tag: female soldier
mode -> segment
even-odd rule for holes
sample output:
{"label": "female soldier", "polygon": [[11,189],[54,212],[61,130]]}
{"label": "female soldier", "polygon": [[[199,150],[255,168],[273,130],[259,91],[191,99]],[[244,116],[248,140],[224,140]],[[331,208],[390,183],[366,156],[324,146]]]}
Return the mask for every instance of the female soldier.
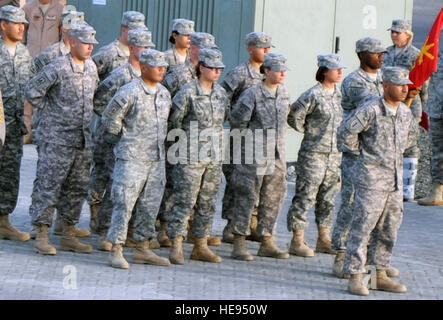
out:
{"label": "female soldier", "polygon": [[180,129],[186,133],[185,141],[179,139],[177,145],[186,146],[186,154],[179,154],[179,162],[175,165],[173,178],[174,204],[170,213],[167,234],[172,243],[170,254],[170,261],[175,264],[184,264],[182,241],[186,233],[187,220],[194,208],[194,214],[191,224],[191,230],[195,238],[191,259],[219,263],[222,259],[211,251],[207,245],[207,238],[211,230],[219,186],[221,181],[221,169],[222,163],[221,153],[222,147],[223,123],[227,119],[229,107],[229,101],[225,91],[217,82],[224,67],[221,51],[211,49],[200,49],[196,70],[198,79],[193,80],[180,89],[174,97],[169,122],[170,129]]}
{"label": "female soldier", "polygon": [[294,232],[289,253],[305,257],[313,257],[315,252],[306,245],[304,238],[304,229],[308,226],[307,215],[310,208],[315,203],[315,215],[318,228],[318,237],[316,251],[331,254],[335,252],[331,249],[330,230],[334,214],[334,199],[340,188],[340,169],[341,155],[338,150],[336,135],[338,127],[342,121],[341,94],[336,84],[341,80],[343,66],[340,61],[340,56],[336,54],[318,55],[318,64],[319,68],[316,75],[317,84],[302,94],[296,102],[292,104],[288,120],[289,125],[299,132],[304,133],[304,138],[299,152],[296,171],[297,176],[296,185],[296,192],[287,215],[287,222],[288,230]]}
{"label": "female soldier", "polygon": [[167,74],[171,71],[177,66],[183,64],[190,59],[189,49],[190,47],[190,36],[194,31],[194,21],[183,19],[174,19],[173,22],[173,30],[169,40],[173,47],[165,52],[166,56],[166,60],[169,65],[167,69]]}

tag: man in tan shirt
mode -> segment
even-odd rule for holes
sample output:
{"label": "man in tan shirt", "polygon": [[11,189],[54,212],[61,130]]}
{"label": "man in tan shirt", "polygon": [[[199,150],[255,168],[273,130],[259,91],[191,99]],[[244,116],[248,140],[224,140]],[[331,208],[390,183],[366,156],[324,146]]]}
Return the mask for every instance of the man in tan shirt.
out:
{"label": "man in tan shirt", "polygon": [[46,47],[60,41],[61,37],[61,29],[63,5],[58,0],[35,0],[33,1],[28,1],[26,5],[23,8],[26,14],[26,18],[29,22],[24,42],[28,48],[33,58],[42,51]]}

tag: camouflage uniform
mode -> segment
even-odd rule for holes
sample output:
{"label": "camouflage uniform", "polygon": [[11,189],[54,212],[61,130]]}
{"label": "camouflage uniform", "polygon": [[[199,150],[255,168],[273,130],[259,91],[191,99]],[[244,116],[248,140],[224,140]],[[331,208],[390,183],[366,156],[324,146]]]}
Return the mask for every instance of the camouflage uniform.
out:
{"label": "camouflage uniform", "polygon": [[[171,104],[170,94],[162,85],[157,84],[156,91],[148,87],[142,79],[136,79],[119,89],[103,113],[102,120],[107,135],[118,141],[114,149],[116,161],[112,177],[113,181],[111,195],[113,206],[111,226],[107,235],[107,240],[113,244],[125,244],[129,221],[135,206],[135,218],[136,230],[133,237],[137,241],[148,240],[155,236],[155,221],[162,197],[165,183],[165,150],[164,143],[167,132],[167,121]],[[146,50],[142,52],[154,50]]]}
{"label": "camouflage uniform", "polygon": [[[172,31],[174,31],[181,35],[190,35],[195,32],[194,29],[194,25],[195,25],[194,21],[185,19],[174,19],[173,24]],[[166,61],[169,65],[167,69],[166,73],[172,72],[175,68],[183,63],[179,60],[177,51],[175,45],[170,49],[165,52],[166,57]],[[190,53],[188,49],[185,59],[185,62],[190,60]]]}
{"label": "camouflage uniform", "polygon": [[[165,50],[166,60],[169,65],[166,72],[168,73],[173,71],[176,68],[181,65],[182,65],[178,59],[178,54],[176,49],[174,45],[173,47],[166,51]],[[189,50],[187,50],[186,59],[185,57],[185,62],[188,62],[190,59],[190,55]]]}
{"label": "camouflage uniform", "polygon": [[0,215],[8,215],[12,213],[16,206],[18,197],[20,177],[20,166],[23,153],[23,137],[27,132],[23,118],[25,94],[24,96],[24,89],[26,84],[32,76],[31,67],[32,63],[32,59],[27,48],[22,43],[17,43],[16,52],[14,57],[11,56],[6,47],[4,41],[0,38],[0,85],[1,99],[3,100],[4,118],[6,129],[6,138],[3,147],[0,151]]}
{"label": "camouflage uniform", "polygon": [[[258,206],[257,210],[258,216],[257,234],[261,237],[272,236],[278,214],[281,209],[287,191],[286,179],[285,138],[286,134],[287,118],[289,110],[289,94],[285,86],[279,85],[275,96],[266,89],[263,83],[259,83],[244,91],[238,102],[232,109],[230,117],[231,129],[248,129],[255,133],[259,130],[263,130],[263,148],[267,151],[268,130],[275,130],[274,135],[269,137],[275,139],[275,148],[272,155],[267,154],[267,158],[275,156],[275,161],[267,160],[265,164],[260,164],[255,155],[252,164],[236,164],[231,177],[231,182],[235,191],[233,218],[231,224],[231,232],[238,235],[246,236],[250,235],[250,225],[252,212],[258,200]],[[242,145],[241,153],[243,160],[246,153],[245,145]],[[258,146],[259,142],[254,138],[254,145]],[[234,149],[234,153],[240,151]]]}
{"label": "camouflage uniform", "polygon": [[[332,233],[332,248],[336,250],[345,250],[348,236],[352,219],[352,207],[354,200],[354,188],[352,182],[352,177],[355,173],[353,167],[356,157],[350,153],[344,152],[342,156],[341,169],[341,205],[336,218]],[[363,69],[359,68],[347,76],[344,80],[341,87],[342,95],[342,99],[341,103],[343,110],[343,118],[345,119],[354,113],[355,110],[367,100],[375,96],[379,97],[383,95],[383,89],[382,85],[381,72],[379,72],[375,81],[371,79]]]}
{"label": "camouflage uniform", "polygon": [[355,197],[352,214],[353,218],[346,251],[344,269],[345,273],[352,274],[363,273],[367,255],[369,265],[375,265],[377,269],[388,269],[392,254],[392,249],[396,241],[398,230],[401,224],[403,213],[402,185],[403,153],[406,149],[416,146],[417,137],[414,132],[416,124],[410,111],[403,103],[399,104],[396,116],[385,106],[383,98],[373,98],[358,109],[355,114],[344,121],[338,130],[338,143],[341,151],[354,153],[357,157],[354,167],[353,181],[355,188]]}
{"label": "camouflage uniform", "polygon": [[341,94],[337,86],[332,94],[326,91],[323,84],[319,83],[302,94],[296,102],[292,104],[288,119],[289,125],[299,132],[304,133],[304,137],[299,153],[296,171],[297,175],[296,186],[296,191],[287,215],[287,222],[288,230],[292,232],[298,229],[304,229],[308,226],[307,215],[310,208],[316,203],[315,212],[316,222],[319,227],[330,228],[333,222],[335,197],[340,189],[340,167],[341,155],[337,150],[336,132],[342,120]]}
{"label": "camouflage uniform", "polygon": [[[212,92],[204,92],[197,78],[180,89],[173,99],[172,111],[169,120],[170,128],[182,129],[186,132],[187,148],[187,155],[180,155],[180,162],[174,166],[173,182],[174,204],[169,215],[169,221],[167,229],[167,234],[170,239],[174,239],[178,236],[186,236],[187,221],[194,207],[194,215],[191,225],[192,234],[199,238],[206,238],[211,233],[213,219],[221,177],[223,126],[229,111],[229,102],[224,89],[214,82]],[[206,152],[209,159],[194,159],[195,155],[203,156],[201,152],[205,144],[200,142],[194,144],[192,133],[193,128],[200,134],[204,130],[211,131],[211,150]]]}
{"label": "camouflage uniform", "polygon": [[[232,106],[236,104],[241,94],[247,89],[263,80],[263,75],[248,62],[246,62],[227,73],[221,85],[226,91]],[[230,182],[230,178],[235,166],[230,162],[229,164],[223,164],[222,168],[226,181],[226,187],[223,198],[222,217],[223,219],[232,220],[232,218],[234,191]],[[232,145],[230,145],[231,149],[230,155],[232,155]]]}
{"label": "camouflage uniform", "polygon": [[99,81],[95,64],[90,58],[85,61],[84,70],[75,64],[70,53],[54,60],[29,82],[26,88],[26,98],[34,108],[42,108],[40,124],[37,130],[40,139],[36,178],[32,195],[32,203],[30,207],[33,225],[51,225],[54,208],[56,204],[61,214],[63,221],[75,225],[79,219],[83,203],[87,194],[87,186],[89,179],[89,169],[91,158],[91,133],[89,128],[93,109],[93,97]]}
{"label": "camouflage uniform", "polygon": [[438,67],[436,72],[431,75],[430,85],[429,112],[431,127],[430,131],[431,135],[432,158],[431,159],[431,174],[433,182],[437,182],[443,186],[443,89],[442,85],[443,81],[443,52],[440,50],[438,60]]}

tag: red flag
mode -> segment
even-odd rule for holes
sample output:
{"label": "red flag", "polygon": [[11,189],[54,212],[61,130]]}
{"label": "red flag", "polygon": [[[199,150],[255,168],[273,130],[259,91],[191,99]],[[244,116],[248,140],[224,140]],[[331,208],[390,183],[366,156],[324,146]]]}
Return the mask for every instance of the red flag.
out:
{"label": "red flag", "polygon": [[[442,8],[435,21],[415,63],[411,70],[409,77],[413,84],[409,85],[409,89],[420,87],[423,83],[429,79],[433,72],[437,70],[439,39],[440,34],[443,24],[443,8]],[[426,112],[422,111],[422,120],[420,124],[424,129],[429,130],[430,125],[429,122],[429,117]]]}

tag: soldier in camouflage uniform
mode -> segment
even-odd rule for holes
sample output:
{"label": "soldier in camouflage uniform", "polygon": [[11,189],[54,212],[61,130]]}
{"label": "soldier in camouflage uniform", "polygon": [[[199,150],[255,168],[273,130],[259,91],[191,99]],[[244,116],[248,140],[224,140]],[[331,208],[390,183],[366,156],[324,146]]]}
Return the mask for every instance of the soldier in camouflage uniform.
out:
{"label": "soldier in camouflage uniform", "polygon": [[334,216],[334,204],[335,198],[340,189],[340,169],[341,155],[337,149],[336,132],[342,120],[341,96],[340,89],[336,84],[341,81],[342,71],[343,66],[340,60],[340,56],[336,54],[318,55],[318,69],[316,79],[319,83],[306,91],[291,106],[291,110],[288,117],[288,124],[293,128],[304,135],[298,157],[296,172],[297,176],[296,185],[296,191],[287,214],[288,231],[293,232],[293,237],[290,248],[289,253],[305,257],[314,257],[314,251],[309,248],[305,242],[304,229],[308,226],[307,213],[315,202],[315,219],[318,229],[318,237],[315,251],[331,254],[336,253],[331,248],[330,229],[332,225]]}
{"label": "soldier in camouflage uniform", "polygon": [[386,275],[386,270],[389,266],[398,230],[401,224],[403,213],[402,188],[403,152],[408,148],[417,148],[416,123],[409,108],[402,103],[408,95],[408,89],[407,85],[412,83],[409,79],[409,70],[397,67],[388,67],[383,69],[383,80],[384,96],[380,98],[373,98],[362,105],[349,117],[343,122],[338,131],[338,148],[344,152],[350,152],[356,155],[353,179],[355,190],[355,197],[352,214],[353,218],[345,258],[345,273],[350,275],[348,287],[349,292],[356,295],[368,295],[369,291],[363,283],[363,276],[366,259],[376,268],[376,289],[397,293],[406,292],[406,286],[394,282]]}
{"label": "soldier in camouflage uniform", "polygon": [[[273,233],[278,214],[281,208],[286,195],[286,174],[285,141],[288,114],[289,110],[289,93],[283,84],[286,74],[286,58],[280,54],[266,53],[263,65],[261,67],[261,73],[265,74],[265,80],[251,87],[243,92],[236,105],[232,107],[230,118],[231,136],[236,131],[243,130],[254,135],[253,142],[243,144],[239,151],[234,144],[234,159],[240,154],[245,161],[235,165],[234,171],[231,176],[231,183],[235,191],[233,216],[231,224],[231,231],[234,235],[234,246],[231,256],[235,259],[247,261],[253,260],[253,256],[246,249],[246,238],[250,233],[251,215],[258,200],[257,212],[258,216],[257,234],[261,237],[261,244],[258,252],[259,256],[271,257],[281,259],[289,259],[289,254],[281,250],[276,246]],[[263,152],[263,148],[266,152],[266,158],[260,159],[256,150]],[[250,153],[255,145],[255,151],[253,157]],[[252,158],[251,165],[245,158]],[[259,140],[260,133],[264,141]]]}
{"label": "soldier in camouflage uniform", "polygon": [[[141,73],[139,59],[141,51],[156,47],[152,41],[152,35],[150,31],[138,29],[128,31],[128,40],[130,51],[129,61],[125,64],[111,72],[111,73],[105,80],[100,83],[94,98],[94,112],[101,117],[104,110],[119,88],[140,77]],[[113,150],[114,145],[107,142],[104,138],[104,127],[101,120],[97,125],[93,141],[94,156],[104,160],[107,168],[108,177],[105,194],[102,200],[102,204],[98,212],[98,224],[95,229],[100,236],[98,246],[98,250],[111,251],[111,244],[106,241],[106,235],[108,231],[112,215],[112,202],[110,196],[112,185],[112,178],[111,176],[115,161]]]}
{"label": "soldier in camouflage uniform", "polygon": [[[384,56],[384,67],[391,66],[396,66],[404,68],[410,71],[414,65],[416,60],[421,51],[412,45],[413,36],[412,29],[412,25],[411,21],[400,19],[392,20],[392,26],[387,30],[391,32],[391,38],[394,45],[387,48],[387,52]],[[414,157],[414,154],[407,150],[404,155],[404,190],[404,200],[407,201],[414,200],[415,179],[417,172],[418,159]],[[422,111],[422,105],[427,104],[427,81],[423,86],[423,90],[412,100],[412,104],[410,105],[411,111],[417,123],[421,123]]]}
{"label": "soldier in camouflage uniform", "polygon": [[126,240],[128,226],[134,207],[136,230],[134,236],[137,243],[134,255],[134,263],[150,264],[166,266],[170,264],[168,260],[158,256],[149,249],[149,242],[155,235],[155,221],[161,201],[165,182],[165,147],[164,143],[167,133],[167,121],[171,105],[170,94],[160,83],[164,76],[167,64],[163,53],[152,49],[141,51],[139,59],[141,70],[141,78],[136,79],[119,89],[104,111],[102,117],[106,138],[111,143],[116,143],[114,150],[116,160],[113,172],[113,181],[111,195],[113,206],[111,226],[107,235],[107,239],[112,245],[109,260],[111,267],[126,269],[130,267],[123,255],[122,246]]}
{"label": "soldier in camouflage uniform", "polygon": [[43,68],[26,86],[26,98],[34,108],[41,108],[41,119],[38,127],[39,145],[39,156],[30,209],[32,224],[38,226],[38,232],[34,246],[37,252],[50,255],[56,254],[56,249],[49,243],[48,234],[48,228],[52,223],[53,213],[56,205],[63,220],[63,232],[60,244],[62,250],[84,253],[92,253],[92,247],[79,242],[75,235],[75,226],[79,220],[83,204],[87,195],[87,187],[91,157],[91,138],[90,125],[93,108],[93,97],[99,81],[96,66],[90,57],[95,43],[95,29],[87,25],[80,25],[69,32],[71,52],[54,60]]}
{"label": "soldier in camouflage uniform", "polygon": [[[366,100],[374,96],[379,97],[383,96],[383,89],[380,69],[383,63],[383,54],[386,50],[377,39],[367,37],[356,41],[356,52],[360,61],[360,67],[348,75],[344,80],[341,87],[342,97],[343,118],[347,118]],[[352,207],[354,199],[354,188],[352,182],[352,176],[354,175],[353,166],[356,158],[353,154],[344,152],[342,156],[341,169],[341,205],[336,217],[332,233],[332,248],[338,252],[334,263],[333,270],[334,274],[339,277],[343,277],[343,269],[344,253],[352,219]]]}
{"label": "soldier in camouflage uniform", "polygon": [[[261,82],[264,76],[260,73],[260,68],[263,63],[265,53],[271,52],[272,43],[272,39],[270,35],[262,32],[251,32],[246,37],[246,45],[250,57],[249,61],[242,64],[227,73],[221,85],[226,91],[231,102],[231,106],[235,105],[242,93],[251,86]],[[226,186],[223,198],[222,218],[227,220],[227,224],[223,231],[223,242],[233,243],[234,237],[230,230],[230,226],[232,218],[233,202],[234,193],[230,181],[230,177],[234,169],[234,165],[230,163],[228,164],[223,164],[223,171],[226,181]],[[256,210],[254,210],[251,220],[251,235],[246,239],[260,241],[256,233],[257,219]],[[230,144],[230,154],[232,157],[232,144]]]}
{"label": "soldier in camouflage uniform", "polygon": [[418,200],[418,204],[423,205],[428,205],[439,206],[443,205],[443,85],[443,49],[441,44],[440,46],[437,70],[436,72],[432,74],[429,87],[430,95],[428,104],[430,120],[430,134],[432,155],[431,162],[431,170],[432,184],[431,189],[427,197]]}
{"label": "soldier in camouflage uniform", "polygon": [[[190,53],[190,59],[182,65],[178,66],[172,71],[166,75],[163,81],[163,85],[168,89],[173,98],[180,88],[197,78],[196,71],[195,69],[198,63],[198,57],[200,49],[205,48],[217,48],[214,36],[208,33],[195,32],[191,34]],[[166,161],[166,176],[167,180],[162,202],[160,209],[158,218],[160,221],[160,231],[158,234],[158,240],[161,246],[166,247],[170,247],[171,243],[167,236],[166,232],[168,221],[168,217],[174,203],[173,196],[173,165]],[[207,237],[208,245],[219,245],[221,242],[219,238],[215,237]],[[193,241],[192,233],[190,231],[187,238],[188,242],[192,243]],[[167,150],[172,143],[172,142],[166,142]],[[192,219],[192,215],[191,213],[190,219]]]}
{"label": "soldier in camouflage uniform", "polygon": [[[101,81],[107,78],[110,73],[115,69],[127,63],[130,55],[128,44],[128,34],[129,30],[138,29],[148,29],[145,24],[145,17],[143,13],[132,11],[128,11],[123,14],[121,25],[121,38],[99,49],[92,57],[97,66],[98,73]],[[94,148],[93,160],[91,172],[91,178],[89,183],[88,198],[91,213],[90,220],[90,227],[92,231],[96,232],[97,220],[99,207],[104,194],[109,176],[105,161],[105,159],[101,158],[101,153],[98,148]],[[94,113],[91,126],[93,135],[95,135],[95,129],[99,122],[99,117]]]}
{"label": "soldier in camouflage uniform", "polygon": [[[180,89],[173,99],[171,114],[169,118],[170,129],[182,129],[185,133],[184,141],[180,141],[176,143],[188,146],[185,154],[179,154],[179,162],[174,166],[173,181],[174,204],[170,213],[167,233],[172,242],[170,253],[170,261],[175,264],[184,264],[182,241],[186,233],[187,220],[194,207],[194,216],[191,223],[191,232],[195,236],[194,245],[190,259],[218,263],[223,260],[207,247],[207,239],[212,228],[212,224],[221,177],[223,123],[227,120],[229,109],[229,102],[225,91],[217,82],[224,67],[221,51],[213,49],[201,49],[198,57],[197,78]],[[204,132],[210,141],[203,143],[201,138]],[[198,137],[193,137],[194,133],[198,133]]]}
{"label": "soldier in camouflage uniform", "polygon": [[167,73],[171,72],[174,68],[187,62],[190,58],[190,54],[189,50],[190,46],[190,35],[195,32],[194,29],[194,21],[183,19],[174,19],[173,24],[172,33],[169,40],[173,47],[165,52],[166,56],[166,60],[169,65],[167,71]]}
{"label": "soldier in camouflage uniform", "polygon": [[20,166],[23,153],[23,137],[27,132],[23,119],[24,109],[24,88],[31,76],[31,70],[32,59],[27,48],[19,42],[23,39],[26,21],[24,11],[14,6],[7,5],[0,9],[0,27],[2,34],[0,41],[0,98],[3,102],[4,116],[7,137],[0,151],[0,239],[7,239],[17,241],[28,241],[30,237],[28,233],[20,232],[9,223],[9,216],[14,210],[17,204],[20,179]]}

